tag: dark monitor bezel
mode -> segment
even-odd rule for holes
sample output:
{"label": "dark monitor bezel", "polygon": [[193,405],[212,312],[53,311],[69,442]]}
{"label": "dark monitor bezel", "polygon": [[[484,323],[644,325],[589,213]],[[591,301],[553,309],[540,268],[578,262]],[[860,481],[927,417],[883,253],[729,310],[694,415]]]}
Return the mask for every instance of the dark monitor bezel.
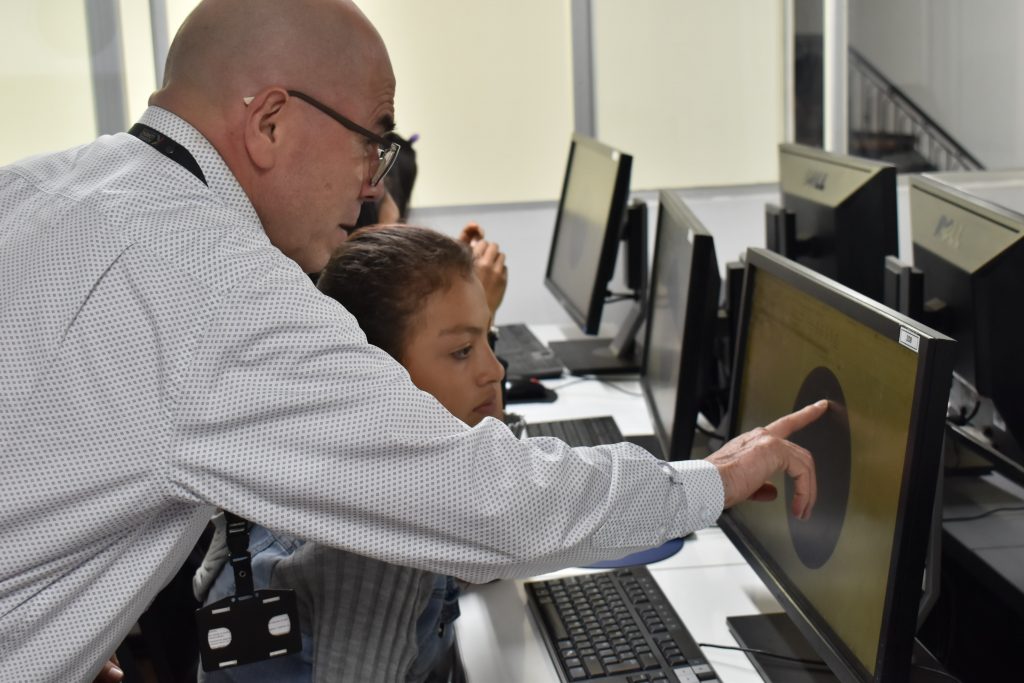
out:
{"label": "dark monitor bezel", "polygon": [[[701,365],[713,361],[714,334],[721,284],[713,237],[682,199],[672,191],[662,190],[659,194],[659,207],[654,258],[649,279],[644,351],[641,376],[641,386],[661,452],[667,460],[683,460],[691,457],[697,418],[704,392],[711,389],[701,379],[709,369]],[[683,337],[680,344],[681,361],[676,381],[676,393],[671,430],[667,429],[661,414],[657,413],[648,370],[656,290],[661,264],[659,256],[663,242],[662,233],[670,219],[692,233],[687,309]],[[715,285],[702,289],[712,279]]]}
{"label": "dark monitor bezel", "polygon": [[[1024,385],[1024,363],[1020,362],[1019,340],[1024,334],[1024,319],[1015,313],[1015,292],[1021,291],[1020,264],[1024,259],[1024,214],[949,183],[941,177],[924,175],[910,177],[909,198],[914,264],[923,274],[922,307],[926,321],[958,340],[954,369],[965,383],[993,405],[1004,421],[986,437],[996,444],[994,449],[982,442],[981,449],[999,472],[1018,482],[1024,477],[1019,447],[1024,440],[1024,412],[1020,399],[1020,387]],[[989,240],[982,228],[1005,231],[996,244]],[[959,424],[953,430],[961,435]]]}
{"label": "dark monitor bezel", "polygon": [[[632,156],[580,133],[573,133],[566,169],[545,273],[544,284],[564,309],[585,334],[594,335],[598,332],[609,283],[613,275],[628,201],[632,160]],[[579,147],[587,147],[613,159],[617,154],[617,172],[596,273],[594,273],[591,291],[585,310],[577,305],[552,277],[554,265],[555,248],[558,242],[564,209],[576,152]]]}
{"label": "dark monitor bezel", "polygon": [[[915,265],[921,267],[925,277],[924,298],[931,290],[927,265],[924,261],[940,261],[963,276],[963,280],[971,280],[971,287],[1003,257],[1020,248],[1023,239],[1019,237],[974,269],[952,259],[949,254],[938,252],[921,239],[921,218],[913,209],[921,196],[927,196],[937,202],[954,207],[988,224],[1000,227],[1019,236],[1024,234],[1024,215],[926,175],[910,177],[909,193],[911,232]],[[976,385],[983,394],[990,395],[998,369],[990,366],[989,354],[980,352],[977,344],[979,335],[995,344],[1002,337],[1016,339],[1019,334],[989,335],[978,329],[978,305],[976,292],[964,292],[967,310],[961,311],[962,319],[958,322],[968,328],[970,337],[959,350],[957,370]],[[969,369],[961,367],[965,362],[971,364]],[[960,334],[952,330],[946,330],[951,333]],[[1006,348],[1014,346],[1012,342]]]}
{"label": "dark monitor bezel", "polygon": [[[781,143],[778,148],[780,197],[783,209],[795,215],[794,242],[783,255],[813,269],[816,262],[831,261],[835,271],[832,278],[881,302],[883,294],[884,257],[898,253],[899,241],[898,229],[897,166],[887,162],[842,154],[793,143]],[[865,175],[857,187],[838,200],[830,196],[825,185],[829,168],[857,172]],[[806,220],[800,221],[800,214],[805,214],[818,207],[831,213],[833,225],[827,226],[832,232],[824,237],[820,225],[808,227]],[[783,160],[788,157],[808,165],[802,179],[786,178]],[[833,249],[823,260],[808,247],[808,239],[826,241]],[[864,221],[858,217],[863,211],[873,215],[871,220]],[[795,192],[792,187],[811,187],[815,191]],[[864,265],[870,258],[876,261],[868,267]]]}
{"label": "dark monitor bezel", "polygon": [[919,335],[918,362],[914,394],[920,398],[911,411],[906,455],[875,666],[875,675],[870,674],[808,601],[778,567],[754,538],[726,511],[718,521],[722,529],[761,578],[805,638],[841,681],[884,683],[907,680],[910,670],[932,510],[938,477],[947,399],[952,371],[954,341],[817,272],[767,250],[752,248],[747,251],[740,324],[731,389],[728,434],[735,437],[739,421],[738,407],[749,323],[751,291],[758,271],[769,273],[872,329],[896,341],[904,327]]}

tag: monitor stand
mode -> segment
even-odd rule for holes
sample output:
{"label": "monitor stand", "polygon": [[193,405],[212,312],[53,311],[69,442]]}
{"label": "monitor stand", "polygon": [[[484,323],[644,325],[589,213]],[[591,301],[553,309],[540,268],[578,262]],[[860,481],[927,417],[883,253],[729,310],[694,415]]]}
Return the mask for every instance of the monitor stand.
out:
{"label": "monitor stand", "polygon": [[[771,613],[726,618],[730,631],[742,647],[762,650],[781,655],[816,661],[822,660],[785,613]],[[749,653],[748,657],[764,681],[771,683],[838,683],[839,679],[823,663],[819,665],[805,664]],[[943,672],[944,668],[916,639],[912,658],[913,664],[909,681],[913,683],[931,683],[937,681],[949,682],[950,677],[919,667],[926,667]]]}
{"label": "monitor stand", "polygon": [[606,338],[549,342],[548,346],[572,375],[593,375],[637,373],[640,368],[639,362],[630,354],[623,358],[615,354],[610,347],[611,340]]}
{"label": "monitor stand", "polygon": [[572,375],[595,375],[636,373],[640,371],[640,362],[637,357],[635,339],[643,320],[643,305],[637,302],[633,307],[622,324],[618,333],[614,339],[602,338],[549,342],[548,347]]}

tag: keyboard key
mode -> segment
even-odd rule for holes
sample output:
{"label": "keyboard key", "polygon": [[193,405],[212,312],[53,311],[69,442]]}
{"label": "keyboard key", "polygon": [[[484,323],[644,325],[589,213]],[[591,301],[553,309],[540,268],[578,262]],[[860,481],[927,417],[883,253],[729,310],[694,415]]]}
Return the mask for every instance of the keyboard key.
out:
{"label": "keyboard key", "polygon": [[598,659],[594,656],[584,657],[583,662],[589,676],[593,677],[601,675],[604,673],[604,669]]}
{"label": "keyboard key", "polygon": [[579,680],[587,678],[587,672],[583,668],[577,667],[573,667],[568,670],[569,678],[572,680]]}
{"label": "keyboard key", "polygon": [[609,674],[619,674],[637,671],[641,669],[639,662],[635,659],[627,659],[629,660],[624,660],[616,664],[609,665],[607,668]]}

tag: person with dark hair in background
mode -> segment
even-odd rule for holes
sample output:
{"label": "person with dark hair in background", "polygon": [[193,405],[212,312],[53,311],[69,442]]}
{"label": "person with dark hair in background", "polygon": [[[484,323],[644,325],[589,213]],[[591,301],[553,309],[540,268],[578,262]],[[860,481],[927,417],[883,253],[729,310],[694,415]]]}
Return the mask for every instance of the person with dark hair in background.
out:
{"label": "person with dark hair in background", "polygon": [[[304,647],[302,657],[285,657],[199,676],[205,681],[324,681],[363,680],[400,682],[445,681],[454,664],[452,622],[458,614],[458,586],[454,577],[393,565],[256,527],[250,533],[253,570],[259,587],[289,588],[298,591]],[[434,396],[456,417],[473,427],[486,417],[503,418],[499,385],[503,372],[487,341],[490,311],[468,247],[442,234],[419,227],[383,226],[358,230],[336,252],[318,280],[318,288],[351,311],[371,342],[403,364],[415,385]],[[234,575],[226,563],[226,547],[211,547],[206,565],[197,575],[197,597],[211,603],[234,594]],[[206,597],[202,595],[207,582],[219,571]]]}
{"label": "person with dark hair in background", "polygon": [[321,270],[355,224],[362,202],[375,200],[400,148],[381,136],[394,128],[395,79],[384,43],[368,19],[348,0],[202,0],[170,44],[163,85],[131,132],[104,137],[70,150],[37,156],[0,169],[0,428],[6,486],[0,526],[0,603],[0,680],[88,680],[98,673],[157,592],[178,569],[218,507],[275,531],[383,561],[482,582],[620,557],[714,523],[724,506],[777,494],[765,482],[785,470],[795,482],[792,514],[806,518],[815,503],[816,485],[812,456],[785,437],[823,415],[828,404],[817,403],[732,440],[705,460],[665,463],[632,444],[576,449],[550,439],[517,439],[501,421],[487,418],[471,428],[411,382],[403,365],[370,343],[345,307],[317,291],[306,274]]}
{"label": "person with dark hair in background", "polygon": [[[392,131],[384,137],[401,145],[403,151],[384,180],[386,190],[378,200],[364,203],[356,227],[407,223],[412,192],[418,173],[414,144],[420,137],[415,133],[407,140]],[[484,287],[493,318],[503,299],[508,281],[508,271],[506,265],[506,257],[498,245],[485,239],[484,230],[476,223],[468,223],[461,232],[458,240],[471,247],[477,275]],[[312,278],[315,283],[319,274],[312,274]]]}

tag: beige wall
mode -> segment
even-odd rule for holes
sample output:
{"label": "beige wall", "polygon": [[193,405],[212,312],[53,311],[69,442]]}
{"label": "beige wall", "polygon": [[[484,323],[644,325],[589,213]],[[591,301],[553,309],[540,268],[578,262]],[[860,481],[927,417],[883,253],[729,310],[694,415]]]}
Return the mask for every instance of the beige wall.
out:
{"label": "beige wall", "polygon": [[783,139],[782,1],[754,2],[747,0],[647,0],[641,2],[593,0],[596,121],[599,138],[634,155],[632,188],[695,187],[775,181],[777,177],[777,143]]}
{"label": "beige wall", "polygon": [[149,95],[156,89],[151,27],[149,11],[149,3],[138,0],[121,0],[120,7],[122,26],[122,40],[125,59],[125,78],[127,102],[127,110],[129,122],[135,122],[147,108]]}
{"label": "beige wall", "polygon": [[35,0],[31,2],[0,2],[0,89],[3,93],[3,102],[0,108],[0,165],[33,154],[61,149],[86,142],[94,138],[96,128],[85,25],[84,3],[64,0]]}
{"label": "beige wall", "polygon": [[[573,121],[570,0],[435,0],[429,1],[357,0],[388,43],[398,82],[396,113],[400,133],[421,135],[416,147],[421,172],[412,202],[419,207],[546,200],[558,198]],[[775,180],[777,143],[782,137],[781,3],[740,0],[593,0],[595,92],[598,137],[635,155],[633,188],[702,186]],[[0,162],[88,141],[96,135],[84,18],[84,3],[59,0],[0,3],[0,83],[11,96],[0,110],[5,135],[0,139]],[[147,2],[121,0],[129,119],[134,120],[144,109],[155,84]],[[167,0],[167,20],[172,36],[197,0]]]}
{"label": "beige wall", "polygon": [[559,195],[573,119],[568,0],[472,0],[432,0],[428,2],[395,2],[391,0],[361,0],[360,5],[379,30],[389,48],[397,80],[396,113],[399,133],[422,135],[416,146],[420,171],[412,202],[418,206],[431,206],[550,199]]}

